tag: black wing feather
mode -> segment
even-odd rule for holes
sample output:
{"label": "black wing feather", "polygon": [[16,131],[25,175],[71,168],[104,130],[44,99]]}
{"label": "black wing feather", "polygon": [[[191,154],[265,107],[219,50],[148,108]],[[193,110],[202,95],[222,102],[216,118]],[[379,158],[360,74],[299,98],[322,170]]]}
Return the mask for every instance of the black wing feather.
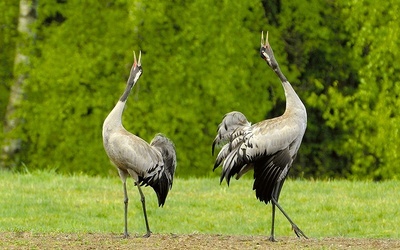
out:
{"label": "black wing feather", "polygon": [[254,164],[254,180],[253,188],[256,192],[256,197],[267,204],[271,199],[273,190],[276,185],[279,178],[285,168],[290,166],[292,159],[290,155],[289,148],[279,151],[274,154],[259,158]]}

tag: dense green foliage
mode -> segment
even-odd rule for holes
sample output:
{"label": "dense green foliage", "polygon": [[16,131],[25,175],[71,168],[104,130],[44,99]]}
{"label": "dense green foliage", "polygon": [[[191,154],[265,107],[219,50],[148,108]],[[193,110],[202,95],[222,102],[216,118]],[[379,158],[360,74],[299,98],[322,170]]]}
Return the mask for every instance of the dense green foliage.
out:
{"label": "dense green foliage", "polygon": [[400,120],[399,111],[400,101],[399,97],[400,91],[400,65],[395,63],[400,44],[399,39],[399,26],[394,24],[399,21],[400,2],[392,1],[382,4],[372,1],[351,1],[340,6],[341,12],[340,19],[347,35],[345,44],[347,61],[351,62],[348,68],[356,69],[357,81],[355,87],[351,82],[335,79],[330,86],[324,86],[323,92],[319,97],[313,92],[307,102],[321,111],[326,126],[338,133],[326,145],[334,146],[335,152],[348,166],[342,170],[345,176],[353,178],[369,177],[376,180],[392,178],[399,178],[398,166],[400,162],[398,141],[399,137]]}
{"label": "dense green foliage", "polygon": [[[123,226],[123,194],[121,181],[117,177],[111,178],[89,177],[85,175],[64,176],[44,171],[25,174],[1,173],[0,178],[0,190],[10,190],[0,193],[0,232],[60,233],[113,233],[122,234]],[[319,181],[287,180],[279,202],[297,225],[312,239],[323,237],[384,238],[399,239],[398,225],[400,221],[398,205],[399,181],[386,181],[382,182],[338,180],[332,181]],[[187,179],[177,178],[163,208],[157,207],[157,197],[151,188],[143,188],[151,230],[156,234],[187,234],[195,232],[206,234],[241,235],[269,235],[271,222],[271,206],[258,201],[251,189],[252,181],[249,177],[239,181],[233,180],[230,186],[218,184],[218,178],[191,178]],[[129,190],[129,205],[128,230],[133,235],[142,235],[145,231],[145,227],[139,195],[131,180],[128,184]],[[283,236],[296,237],[285,217],[277,210],[275,232],[278,240]]]}
{"label": "dense green foliage", "polygon": [[[102,122],[122,93],[133,60],[132,51],[142,50],[143,76],[133,90],[123,117],[124,127],[148,141],[159,131],[173,139],[178,149],[178,176],[198,176],[211,175],[213,160],[210,147],[218,124],[225,113],[234,110],[242,111],[249,120],[255,122],[281,114],[284,109],[284,95],[278,79],[258,56],[260,30],[269,31],[269,39],[282,70],[304,101],[308,111],[308,128],[293,171],[293,176],[386,179],[398,179],[399,149],[399,64],[395,64],[400,45],[398,27],[400,4],[395,1],[380,2],[368,1],[255,1],[154,1],[121,0],[117,1],[39,1],[38,18],[35,27],[36,39],[31,49],[31,63],[23,107],[18,113],[25,121],[15,133],[0,136],[16,136],[23,139],[22,164],[29,168],[54,168],[61,172],[81,172],[104,175],[116,172],[110,165],[102,147],[101,132]],[[1,18],[1,64],[0,75],[2,79],[0,114],[4,117],[7,98],[6,93],[12,83],[18,6],[11,8],[2,3],[0,9],[4,14]]]}
{"label": "dense green foliage", "polygon": [[[0,9],[2,13],[0,16],[0,116],[2,121],[5,114],[9,90],[12,79],[13,65],[15,55],[15,51],[17,32],[18,2],[11,0],[5,0],[0,2]],[[1,121],[0,126],[0,141],[3,137],[3,124]]]}

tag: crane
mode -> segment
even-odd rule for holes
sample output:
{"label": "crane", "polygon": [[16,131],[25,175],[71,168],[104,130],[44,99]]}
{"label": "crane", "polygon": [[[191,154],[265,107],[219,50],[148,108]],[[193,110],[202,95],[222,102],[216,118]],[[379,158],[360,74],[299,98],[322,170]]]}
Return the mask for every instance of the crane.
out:
{"label": "crane", "polygon": [[124,238],[129,237],[127,226],[128,195],[127,192],[126,181],[128,176],[132,177],[140,195],[147,232],[143,237],[149,237],[151,233],[148,222],[145,203],[145,197],[141,189],[141,185],[151,186],[154,190],[157,196],[159,206],[163,206],[169,191],[172,187],[174,174],[176,167],[176,154],[174,144],[168,138],[161,134],[157,134],[152,140],[150,144],[139,137],[129,132],[123,127],[121,119],[124,108],[130,92],[139,79],[143,72],[141,64],[141,51],[137,62],[135,52],[134,55],[134,62],[132,66],[125,90],[115,106],[106,118],[103,124],[102,137],[103,135],[103,145],[110,160],[116,167],[123,183],[124,199],[124,220],[125,224],[124,231]]}
{"label": "crane", "polygon": [[235,111],[226,114],[217,129],[217,135],[214,140],[212,146],[212,155],[216,147],[222,147],[216,158],[213,170],[222,165],[222,170],[220,180],[221,184],[224,178],[229,186],[231,177],[236,175],[236,180],[250,170],[254,170],[254,181],[253,188],[258,199],[267,204],[271,201],[272,207],[272,223],[270,241],[276,241],[274,234],[275,214],[275,207],[277,207],[289,221],[297,237],[307,237],[289,217],[278,202],[279,197],[282,187],[294,160],[296,156],[306,129],[307,121],[307,117],[306,108],[286,78],[281,71],[268,41],[268,31],[264,42],[263,32],[261,35],[261,42],[260,55],[272,69],[280,79],[285,92],[286,102],[286,107],[285,112],[281,116],[265,120],[252,125],[241,112]]}

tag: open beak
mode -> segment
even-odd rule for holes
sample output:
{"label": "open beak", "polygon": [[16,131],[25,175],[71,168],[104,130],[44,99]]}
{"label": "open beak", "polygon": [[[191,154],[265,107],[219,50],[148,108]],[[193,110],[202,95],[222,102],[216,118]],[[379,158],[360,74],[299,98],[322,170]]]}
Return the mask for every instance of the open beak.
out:
{"label": "open beak", "polygon": [[263,47],[267,47],[269,45],[268,40],[268,32],[267,30],[265,42],[264,39],[263,32],[262,30],[261,39],[261,46]]}
{"label": "open beak", "polygon": [[141,66],[141,50],[139,53],[139,58],[137,61],[135,51],[133,51],[134,57],[134,67],[139,66]]}

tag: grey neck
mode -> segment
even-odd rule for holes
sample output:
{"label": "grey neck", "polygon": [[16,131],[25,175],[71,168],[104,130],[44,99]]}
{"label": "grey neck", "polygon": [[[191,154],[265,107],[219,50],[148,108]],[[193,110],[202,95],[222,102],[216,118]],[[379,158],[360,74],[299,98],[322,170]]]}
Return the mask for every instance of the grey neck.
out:
{"label": "grey neck", "polygon": [[273,68],[273,71],[277,74],[281,81],[282,82],[287,82],[287,79],[283,74],[280,69],[279,65],[276,63]]}
{"label": "grey neck", "polygon": [[125,90],[123,94],[120,98],[119,100],[122,102],[126,102],[126,100],[127,100],[130,93],[132,89],[135,84],[136,83],[127,83]]}

